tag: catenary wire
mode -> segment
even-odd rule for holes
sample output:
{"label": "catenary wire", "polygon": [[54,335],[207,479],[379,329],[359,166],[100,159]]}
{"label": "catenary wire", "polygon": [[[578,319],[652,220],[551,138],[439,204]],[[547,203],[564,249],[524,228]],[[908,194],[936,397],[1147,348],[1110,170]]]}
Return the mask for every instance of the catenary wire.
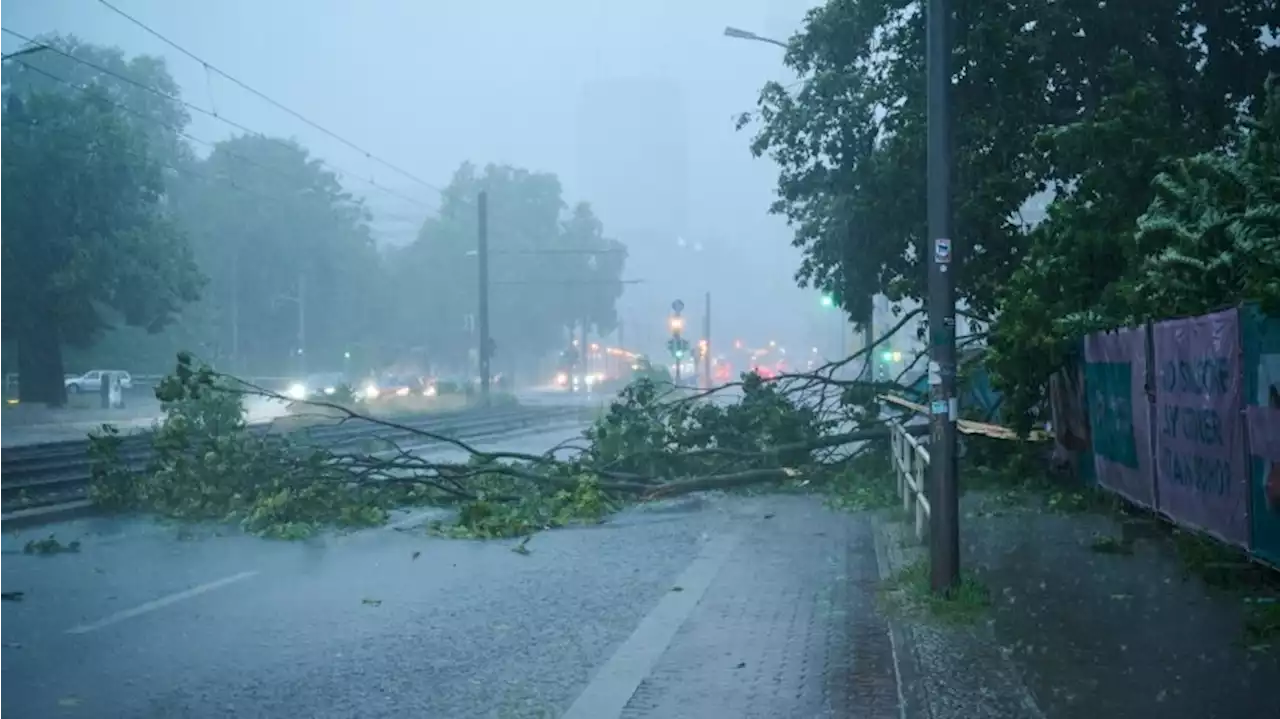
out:
{"label": "catenary wire", "polygon": [[[50,45],[40,43],[28,36],[6,27],[0,27],[0,31],[41,47],[70,60],[122,81],[157,96],[179,104],[193,111],[216,120],[247,134],[262,138],[269,138],[269,136],[243,124],[227,118],[175,95],[170,94],[160,89],[134,79]],[[322,164],[341,175],[355,178],[380,190],[404,199],[408,197],[371,179],[337,166],[330,162],[316,158]],[[417,199],[412,201],[421,204]],[[430,188],[439,192],[438,188]],[[27,67],[32,66],[24,62]]]}
{"label": "catenary wire", "polygon": [[98,0],[102,5],[161,41],[200,64],[207,69],[311,127],[363,155],[367,158],[413,181],[438,192],[444,192],[441,188],[424,180],[412,173],[387,160],[376,155],[363,147],[317,123],[301,113],[289,107],[224,71],[148,25],[140,20],[105,0]]}

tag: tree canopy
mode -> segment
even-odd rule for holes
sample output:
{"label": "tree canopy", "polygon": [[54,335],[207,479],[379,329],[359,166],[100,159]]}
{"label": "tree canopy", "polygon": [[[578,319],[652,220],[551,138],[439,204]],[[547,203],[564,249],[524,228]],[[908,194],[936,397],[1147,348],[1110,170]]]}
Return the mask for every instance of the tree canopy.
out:
{"label": "tree canopy", "polygon": [[507,166],[463,164],[438,199],[438,210],[424,218],[417,240],[406,247],[379,249],[370,228],[371,213],[331,166],[295,141],[247,132],[211,143],[187,135],[188,111],[162,60],[86,43],[74,37],[51,36],[37,41],[43,48],[7,60],[4,75],[5,350],[15,350],[24,399],[61,403],[64,354],[78,371],[101,365],[154,373],[169,367],[176,352],[185,350],[242,376],[375,368],[410,358],[463,374],[474,362],[477,298],[477,195],[489,193],[491,331],[499,365],[534,360],[564,346],[567,330],[584,322],[605,333],[614,328],[626,247],[609,238],[587,202],[568,205],[556,175]]}
{"label": "tree canopy", "polygon": [[[157,137],[141,130],[112,98],[113,90],[96,77],[76,92],[53,88],[19,73],[12,77],[5,71],[3,130],[4,335],[18,346],[21,397],[60,405],[64,401],[62,349],[65,344],[90,345],[118,321],[156,333],[171,322],[184,304],[196,299],[203,281],[182,232],[165,207],[166,164]],[[162,76],[164,67],[150,66],[147,71]]]}
{"label": "tree canopy", "polygon": [[424,223],[414,244],[401,252],[396,286],[404,293],[398,307],[401,326],[417,326],[438,360],[457,367],[476,346],[474,316],[478,301],[478,194],[487,192],[491,334],[498,366],[541,356],[564,346],[566,330],[585,322],[602,332],[611,331],[616,323],[614,305],[622,290],[621,276],[626,256],[624,244],[604,236],[603,226],[585,201],[568,210],[557,176],[508,166],[488,165],[482,170],[471,164],[463,164],[443,192],[439,213]]}
{"label": "tree canopy", "polygon": [[[1266,74],[1280,66],[1280,46],[1274,44],[1280,12],[1275,2],[1213,1],[1124,4],[1074,1],[1054,3],[977,1],[955,5],[952,100],[954,236],[962,264],[956,278],[958,297],[980,316],[993,320],[994,366],[1014,413],[1025,419],[1042,396],[1041,388],[1070,342],[1086,329],[1154,312],[1150,299],[1165,298],[1179,275],[1170,266],[1212,262],[1202,251],[1225,247],[1228,235],[1253,238],[1229,262],[1264,251],[1267,233],[1260,206],[1275,206],[1275,185],[1253,180],[1246,186],[1238,149],[1227,150],[1247,115],[1263,116]],[[803,78],[798,91],[771,82],[762,91],[758,113],[741,121],[759,123],[751,149],[774,158],[781,166],[775,210],[792,222],[804,258],[796,280],[830,290],[856,323],[864,321],[871,295],[881,292],[892,300],[924,300],[926,222],[924,17],[921,4],[899,0],[832,0],[810,12],[802,30],[790,40],[785,62]],[[1200,288],[1204,298],[1256,299],[1269,279]],[[1033,224],[1020,215],[1029,198],[1046,190],[1053,193],[1045,220]],[[1184,298],[1157,311],[1174,313],[1206,304]],[[1230,221],[1219,217],[1213,203],[1240,214]],[[1265,261],[1253,270],[1254,277],[1272,272]],[[1147,284],[1119,280],[1141,274]],[[1219,237],[1201,244],[1193,236]]]}

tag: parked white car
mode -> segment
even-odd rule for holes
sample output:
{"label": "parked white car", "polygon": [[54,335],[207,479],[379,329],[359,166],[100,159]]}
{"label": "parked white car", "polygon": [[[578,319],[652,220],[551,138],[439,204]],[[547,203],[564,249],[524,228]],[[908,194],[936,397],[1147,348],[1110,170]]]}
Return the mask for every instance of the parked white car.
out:
{"label": "parked white car", "polygon": [[66,378],[64,384],[67,392],[71,394],[86,393],[95,393],[101,391],[102,378],[104,373],[110,373],[120,377],[121,388],[126,390],[131,388],[132,381],[131,376],[127,371],[119,370],[91,370],[83,375]]}

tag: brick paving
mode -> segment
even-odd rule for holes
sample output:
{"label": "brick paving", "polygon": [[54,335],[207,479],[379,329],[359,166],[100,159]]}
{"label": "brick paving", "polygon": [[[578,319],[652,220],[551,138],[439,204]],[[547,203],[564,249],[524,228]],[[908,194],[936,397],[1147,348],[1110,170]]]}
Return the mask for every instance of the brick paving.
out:
{"label": "brick paving", "polygon": [[888,627],[876,610],[878,571],[872,530],[868,518],[829,511],[814,497],[771,497],[766,505],[771,516],[742,524],[744,535],[655,666],[633,694],[622,715],[627,718],[695,719],[855,717],[859,719],[900,718],[899,694]]}

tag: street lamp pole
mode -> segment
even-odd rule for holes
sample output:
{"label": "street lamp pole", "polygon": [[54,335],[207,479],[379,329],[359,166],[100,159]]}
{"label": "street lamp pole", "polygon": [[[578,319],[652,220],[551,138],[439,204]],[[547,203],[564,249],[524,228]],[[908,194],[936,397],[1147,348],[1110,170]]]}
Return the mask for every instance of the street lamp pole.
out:
{"label": "street lamp pole", "polygon": [[477,243],[479,297],[478,302],[478,331],[479,337],[478,358],[482,404],[487,407],[490,403],[490,373],[491,355],[489,304],[489,265],[487,192],[481,191],[478,196],[478,234]]}
{"label": "street lamp pole", "polygon": [[952,49],[948,32],[950,9],[948,0],[927,0],[927,217],[933,255],[928,270],[928,319],[931,361],[929,367],[931,438],[929,450],[931,467],[930,520],[931,589],[945,594],[959,585],[959,537],[956,364],[955,276],[957,265],[952,245],[950,114],[951,55]]}

